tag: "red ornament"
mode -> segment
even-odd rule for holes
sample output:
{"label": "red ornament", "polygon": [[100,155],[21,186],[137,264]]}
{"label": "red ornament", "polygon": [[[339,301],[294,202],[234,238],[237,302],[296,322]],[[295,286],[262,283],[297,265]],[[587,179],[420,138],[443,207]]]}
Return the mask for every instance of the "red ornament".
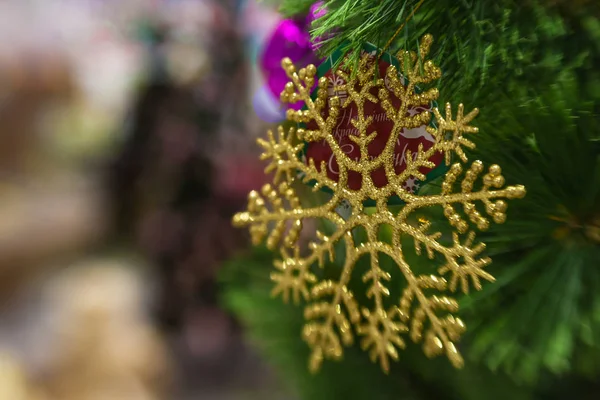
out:
{"label": "red ornament", "polygon": [[[427,132],[426,125],[411,129],[402,128],[395,147],[394,159],[395,171],[397,175],[406,169],[406,152],[410,149],[412,156],[416,156],[418,146],[422,144],[424,152],[434,145],[435,140],[433,136]],[[375,157],[381,154],[390,136],[393,125],[379,102],[373,103],[367,100],[364,104],[364,115],[373,117],[373,121],[367,130],[367,134],[377,131],[377,137],[368,145],[369,157]],[[348,155],[356,160],[360,160],[360,151],[357,144],[350,140],[349,135],[358,135],[358,129],[350,122],[358,116],[358,107],[353,101],[346,107],[341,109],[336,126],[332,132],[343,151]],[[307,143],[305,150],[306,162],[312,159],[319,170],[324,161],[328,177],[338,182],[339,176],[338,164],[330,147],[325,141]],[[328,79],[329,98],[337,96],[343,106],[348,94],[339,87],[346,83],[330,70],[323,75]],[[360,190],[362,183],[362,178],[360,173],[356,171],[349,171],[348,180],[348,187],[353,190]],[[383,187],[388,184],[383,167],[371,173],[374,184],[378,187]],[[407,114],[412,115],[431,111],[432,104],[423,104],[422,106],[409,109]],[[385,85],[390,91],[390,99],[394,107],[398,109],[402,102],[394,95],[386,79]],[[382,59],[378,63],[380,76],[385,76],[390,63]],[[437,166],[442,163],[443,155],[440,151],[429,159]],[[414,191],[414,180],[405,186],[408,191]],[[312,121],[306,125],[308,129],[317,129],[316,123]],[[425,175],[434,168],[423,168],[419,171]],[[370,90],[376,99],[379,88],[374,88]],[[327,117],[327,109],[323,117]]]}

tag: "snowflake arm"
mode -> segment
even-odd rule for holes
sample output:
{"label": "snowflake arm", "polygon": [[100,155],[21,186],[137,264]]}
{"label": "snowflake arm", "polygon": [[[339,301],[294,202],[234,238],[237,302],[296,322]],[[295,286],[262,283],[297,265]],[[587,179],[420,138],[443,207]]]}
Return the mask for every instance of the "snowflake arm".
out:
{"label": "snowflake arm", "polygon": [[[308,321],[303,331],[303,337],[312,349],[309,364],[310,371],[316,372],[320,367],[322,362],[325,358],[340,359],[343,352],[341,343],[347,346],[353,344],[352,324],[356,324],[361,318],[356,302],[351,291],[346,287],[350,279],[355,261],[353,254],[353,240],[350,232],[346,232],[343,237],[346,247],[346,258],[339,281],[327,280],[315,285],[311,293],[311,298],[319,301],[308,306],[305,310],[305,317]],[[330,302],[322,301],[323,297],[332,297]]]}
{"label": "snowflake arm", "polygon": [[449,287],[452,292],[456,291],[458,282],[460,280],[462,291],[467,295],[469,291],[469,287],[468,278],[471,277],[473,287],[477,290],[481,290],[482,286],[480,280],[482,278],[490,282],[494,282],[495,278],[490,274],[482,269],[491,263],[491,259],[487,257],[478,258],[479,254],[485,249],[484,243],[479,243],[474,247],[472,247],[475,237],[475,232],[470,232],[464,244],[461,244],[458,234],[453,233],[453,238],[454,244],[451,254],[457,254],[464,260],[464,264],[460,264],[457,257],[453,257],[445,254],[446,264],[437,271],[442,275],[451,272],[452,276]]}
{"label": "snowflake arm", "polygon": [[[455,227],[461,233],[465,233],[468,229],[468,225],[455,210],[453,203],[461,203],[464,211],[471,223],[475,224],[480,230],[486,230],[489,226],[489,221],[477,209],[474,202],[481,201],[485,206],[486,213],[491,216],[496,223],[503,223],[506,218],[506,202],[502,200],[492,201],[490,200],[506,198],[510,199],[521,198],[525,195],[525,188],[520,185],[511,186],[501,189],[505,182],[499,166],[495,165],[490,166],[489,171],[483,178],[483,186],[479,191],[473,192],[473,186],[483,168],[483,164],[479,161],[475,161],[466,173],[459,193],[452,193],[453,187],[458,177],[462,172],[462,165],[454,164],[446,175],[442,188],[441,194],[429,196],[404,195],[407,205],[400,213],[400,218],[405,218],[416,209],[439,205],[444,207],[444,214],[451,226]],[[500,190],[489,190],[493,188]]]}

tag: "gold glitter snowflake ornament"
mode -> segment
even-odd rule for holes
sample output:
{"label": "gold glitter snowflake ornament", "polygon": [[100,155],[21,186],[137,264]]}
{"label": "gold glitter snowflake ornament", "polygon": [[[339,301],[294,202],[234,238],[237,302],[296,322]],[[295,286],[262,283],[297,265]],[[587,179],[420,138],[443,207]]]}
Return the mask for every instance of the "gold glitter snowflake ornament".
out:
{"label": "gold glitter snowflake ornament", "polygon": [[[398,141],[404,132],[429,124],[431,112],[413,113],[409,110],[436,101],[438,89],[419,90],[418,86],[433,82],[441,76],[439,68],[426,58],[433,39],[427,35],[422,39],[418,53],[402,52],[398,54],[402,74],[391,64],[380,78],[376,59],[368,54],[363,56],[354,75],[337,68],[333,73],[338,77],[336,93],[344,92],[344,100],[332,95],[327,77],[319,78],[316,96],[311,96],[317,69],[311,65],[296,72],[290,60],[284,59],[282,64],[291,80],[282,94],[282,100],[292,103],[303,100],[306,109],[287,111],[288,119],[300,124],[301,128],[279,126],[277,133],[269,132],[267,140],[258,140],[264,151],[262,159],[270,161],[265,171],[274,173],[274,182],[250,193],[248,209],[234,217],[235,226],[248,226],[254,243],[259,244],[266,238],[267,247],[281,252],[271,277],[275,283],[274,294],[297,302],[306,301],[303,337],[311,348],[310,369],[317,371],[324,359],[341,360],[344,346],[350,346],[358,336],[362,347],[387,373],[390,359],[398,360],[398,349],[405,348],[405,336],[422,345],[429,358],[445,353],[455,367],[462,367],[463,360],[455,345],[466,328],[456,315],[458,309],[457,301],[445,294],[460,289],[466,294],[471,284],[476,290],[481,290],[481,280],[494,281],[484,269],[491,261],[482,255],[484,244],[475,242],[475,233],[470,227],[487,230],[490,218],[497,223],[505,222],[506,200],[525,196],[524,186],[506,186],[499,166],[493,164],[485,175],[483,163],[476,161],[467,167],[454,163],[446,174],[439,194],[420,195],[407,187],[407,182],[426,181],[426,173],[436,166],[432,160],[439,156],[450,166],[453,153],[465,164],[468,160],[462,148],[475,146],[463,135],[476,133],[478,129],[469,125],[477,113],[476,109],[465,115],[461,103],[453,120],[450,104],[446,105],[444,118],[434,107],[435,125],[426,128],[431,140],[428,145],[420,143],[415,151],[405,150],[401,169],[397,162]],[[440,206],[448,223],[455,229],[450,246],[444,243],[441,232],[431,232],[431,223],[423,218],[415,218],[415,211]],[[437,276],[418,274],[406,261],[406,239],[412,242],[418,256],[424,251],[430,260],[443,260]],[[333,194],[320,205],[303,207],[297,192],[296,181],[312,184],[315,191],[325,187]],[[357,154],[349,155],[333,132],[343,112],[351,107],[355,110],[351,121],[354,131],[345,139],[357,149]],[[316,232],[314,240],[301,250],[299,236],[306,219],[325,220],[334,227],[331,233]],[[334,178],[324,160],[318,163],[303,153],[307,142],[329,147],[337,164]],[[360,304],[349,287],[357,261],[368,256],[370,268],[361,276],[366,292]],[[390,127],[389,132],[378,132],[369,111],[374,103],[382,108]],[[407,284],[400,297],[393,299],[388,286],[393,274],[400,274]],[[404,205],[394,213],[388,202],[395,197]],[[325,267],[334,257],[343,258],[341,267]],[[394,270],[379,264],[384,256],[394,261]],[[379,134],[387,139],[376,149],[372,146]],[[365,233],[365,240],[356,240],[357,229]],[[349,184],[351,176],[360,176],[359,184]],[[384,230],[390,231],[389,240],[381,239]]]}

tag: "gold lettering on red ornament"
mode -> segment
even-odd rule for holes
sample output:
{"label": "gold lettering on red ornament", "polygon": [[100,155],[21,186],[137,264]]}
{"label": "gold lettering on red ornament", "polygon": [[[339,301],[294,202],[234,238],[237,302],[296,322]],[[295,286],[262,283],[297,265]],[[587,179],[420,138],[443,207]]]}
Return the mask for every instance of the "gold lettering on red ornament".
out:
{"label": "gold lettering on red ornament", "polygon": [[[423,145],[423,152],[432,147],[436,139],[426,131],[426,124],[412,129],[403,128],[400,133],[395,147],[394,162],[395,172],[400,173],[406,169],[406,154],[408,149],[416,157],[419,145]],[[377,132],[377,136],[368,146],[369,158],[374,159],[382,152],[389,138],[394,125],[380,104],[366,101],[364,105],[364,115],[372,117],[372,122],[366,133]],[[344,153],[356,161],[360,160],[360,152],[358,147],[349,137],[353,135],[358,135],[359,131],[351,122],[357,118],[357,106],[353,101],[341,109],[337,123],[332,133]],[[336,158],[326,141],[310,142],[305,149],[306,160],[313,159],[318,169],[324,161],[328,177],[336,181],[339,179],[339,168]],[[330,99],[337,95],[342,105],[346,103],[347,93],[343,88],[344,82],[342,78],[333,74],[331,70],[324,75],[328,81],[328,94]],[[348,185],[351,190],[360,190],[362,183],[362,178],[359,172],[350,170],[348,176]],[[378,187],[383,187],[388,184],[384,169],[382,168],[371,173],[374,184]],[[407,115],[413,115],[431,111],[431,103],[408,109]],[[383,84],[390,92],[390,100],[397,110],[402,102],[391,92],[387,78]],[[379,60],[380,76],[386,76],[386,71],[390,64],[383,60]],[[437,166],[442,162],[442,153],[437,153],[429,159]],[[317,129],[314,121],[307,124],[307,129]],[[423,168],[419,171],[425,175],[434,168]],[[370,92],[377,98],[378,88],[374,88]],[[410,183],[405,186],[412,191],[416,186]],[[327,118],[327,109],[322,116]],[[401,77],[401,81],[406,84],[405,78]]]}

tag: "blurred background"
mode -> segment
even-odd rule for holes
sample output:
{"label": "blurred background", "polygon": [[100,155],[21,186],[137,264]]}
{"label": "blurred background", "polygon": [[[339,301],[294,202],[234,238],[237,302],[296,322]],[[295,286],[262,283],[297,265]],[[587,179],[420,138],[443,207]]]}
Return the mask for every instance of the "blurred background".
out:
{"label": "blurred background", "polygon": [[270,6],[244,0],[2,0],[0,4],[0,153],[0,400],[292,399],[281,390],[277,379],[247,342],[236,320],[218,306],[220,289],[216,274],[224,260],[248,246],[245,233],[230,227],[231,215],[243,208],[248,190],[260,186],[264,178],[254,139],[266,129],[251,108],[252,95],[263,83],[255,62],[260,44],[279,18]]}

